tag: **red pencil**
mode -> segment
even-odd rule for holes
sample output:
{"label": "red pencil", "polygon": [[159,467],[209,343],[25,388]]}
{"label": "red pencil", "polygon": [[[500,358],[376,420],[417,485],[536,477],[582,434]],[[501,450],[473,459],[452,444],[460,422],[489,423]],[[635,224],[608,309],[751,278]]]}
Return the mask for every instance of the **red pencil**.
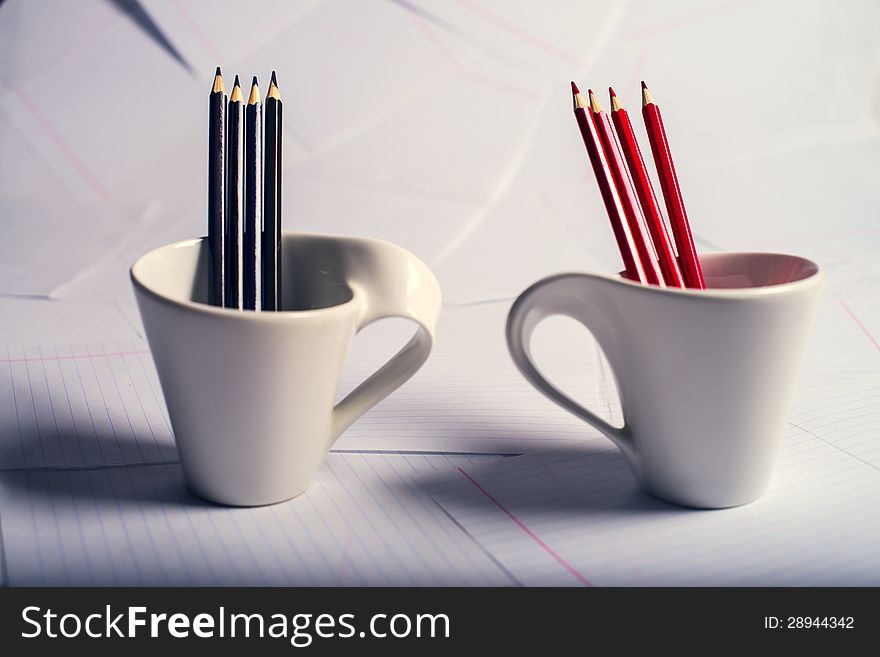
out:
{"label": "red pencil", "polygon": [[627,111],[621,105],[613,89],[609,87],[611,106],[611,115],[638,197],[653,243],[666,286],[684,288],[685,284],[670,240],[665,222],[658,203]]}
{"label": "red pencil", "polygon": [[679,263],[685,283],[690,288],[705,289],[705,284],[683,201],[660,112],[644,82],[642,81],[643,115],[671,226],[679,257]]}
{"label": "red pencil", "polygon": [[624,263],[627,279],[647,284],[647,276],[639,258],[637,249],[625,217],[624,211],[603,149],[593,122],[586,114],[586,103],[573,80],[571,84],[573,97],[574,111],[611,224]]}
{"label": "red pencil", "polygon": [[593,92],[589,89],[590,112],[603,147],[624,211],[624,215],[629,226],[637,251],[638,257],[645,271],[648,283],[665,287],[664,278],[657,259],[650,236],[646,228],[644,216],[635,191],[634,185],[622,154],[620,146],[608,116],[603,110]]}

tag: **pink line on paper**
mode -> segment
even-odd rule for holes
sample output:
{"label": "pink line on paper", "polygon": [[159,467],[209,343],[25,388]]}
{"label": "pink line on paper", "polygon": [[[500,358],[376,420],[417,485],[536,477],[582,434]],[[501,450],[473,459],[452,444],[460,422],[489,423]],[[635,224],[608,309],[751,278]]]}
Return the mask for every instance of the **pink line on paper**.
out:
{"label": "pink line on paper", "polygon": [[529,89],[506,83],[491,77],[474,72],[464,67],[452,53],[431,31],[432,27],[421,23],[425,19],[415,13],[412,18],[416,27],[436,51],[445,59],[456,74],[468,80],[479,83],[505,93],[532,98],[540,98],[541,95]]}
{"label": "pink line on paper", "polygon": [[136,351],[125,351],[94,354],[70,355],[45,356],[35,357],[7,358],[0,359],[0,363],[33,362],[38,362],[64,360],[92,359],[106,357],[121,357],[133,355],[141,355],[151,353],[147,350],[138,350]]}
{"label": "pink line on paper", "polygon": [[680,28],[702,19],[709,18],[749,4],[755,0],[734,0],[715,6],[699,10],[665,23],[625,33],[621,36],[628,39],[635,39],[654,36],[665,31]]}
{"label": "pink line on paper", "polygon": [[862,322],[843,300],[839,302],[844,310],[851,318],[878,350],[880,350],[880,342],[873,336]]}
{"label": "pink line on paper", "polygon": [[528,89],[509,84],[488,76],[474,72],[463,66],[455,56],[432,32],[433,27],[421,23],[425,19],[417,14],[412,14],[412,19],[416,27],[431,45],[448,63],[457,75],[467,79],[495,89],[501,92],[531,98],[541,98],[540,94]]}
{"label": "pink line on paper", "polygon": [[33,117],[55,145],[69,161],[88,185],[105,200],[110,200],[110,193],[98,181],[86,165],[79,158],[74,151],[61,137],[55,130],[40,110],[37,104],[21,89],[16,89],[15,93],[18,98],[27,108]]}
{"label": "pink line on paper", "polygon": [[485,20],[493,24],[502,30],[537,48],[547,54],[575,66],[579,66],[583,63],[580,58],[571,53],[552,44],[513,23],[502,16],[491,11],[470,0],[457,0],[457,4],[470,11],[480,16]]}
{"label": "pink line on paper", "polygon": [[203,46],[215,61],[218,65],[222,60],[222,55],[191,15],[180,3],[178,0],[170,0],[178,13]]}
{"label": "pink line on paper", "polygon": [[592,588],[593,584],[539,537],[514,514],[503,505],[472,477],[459,466],[458,471],[466,478],[485,496],[491,501],[504,513],[528,536],[535,542],[550,556],[556,561],[583,586]]}

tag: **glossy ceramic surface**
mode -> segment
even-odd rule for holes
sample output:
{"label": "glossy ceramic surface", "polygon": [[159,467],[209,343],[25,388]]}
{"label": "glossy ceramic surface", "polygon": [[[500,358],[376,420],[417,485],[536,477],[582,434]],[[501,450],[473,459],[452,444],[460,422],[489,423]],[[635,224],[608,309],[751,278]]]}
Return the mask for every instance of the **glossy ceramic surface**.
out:
{"label": "glossy ceramic surface", "polygon": [[[441,303],[440,288],[433,274],[420,260],[398,246],[377,240],[286,233],[282,240],[284,310],[277,312],[236,311],[209,305],[208,245],[205,238],[163,246],[141,257],[130,270],[136,297],[163,390],[188,486],[197,494],[223,504],[246,506],[268,504],[288,499],[306,490],[336,438],[358,417],[409,379],[429,356]],[[411,319],[417,326],[414,336],[393,358],[337,405],[334,401],[345,356],[356,332],[373,321],[391,316]]]}
{"label": "glossy ceramic surface", "polygon": [[[552,276],[531,286],[515,302],[508,317],[507,338],[511,355],[520,371],[543,394],[603,432],[619,446],[640,485],[651,494],[682,505],[709,508],[736,506],[754,500],[764,492],[771,476],[800,361],[824,275],[815,263],[797,256],[761,253],[717,253],[700,257],[708,290],[686,290],[645,286],[620,278],[575,273]],[[604,352],[614,372],[624,417],[624,427],[612,426],[559,390],[540,373],[530,353],[530,340],[536,325],[551,315],[568,315],[589,329]]]}

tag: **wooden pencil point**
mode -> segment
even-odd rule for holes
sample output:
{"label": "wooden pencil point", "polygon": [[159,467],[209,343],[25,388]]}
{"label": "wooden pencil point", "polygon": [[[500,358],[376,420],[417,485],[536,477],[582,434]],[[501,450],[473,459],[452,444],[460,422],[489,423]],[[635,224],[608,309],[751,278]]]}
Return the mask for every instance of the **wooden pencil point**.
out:
{"label": "wooden pencil point", "polygon": [[590,107],[592,111],[596,113],[603,112],[603,109],[601,105],[592,90],[588,91],[590,102]]}
{"label": "wooden pencil point", "polygon": [[581,92],[575,93],[573,98],[574,100],[574,109],[582,109],[587,107],[587,103]]}
{"label": "wooden pencil point", "polygon": [[218,66],[216,71],[212,89],[212,93],[225,93],[225,89],[221,73]]}
{"label": "wooden pencil point", "polygon": [[270,84],[267,94],[267,99],[270,98],[274,99],[278,101],[281,101],[280,93],[276,84],[273,77],[273,79]]}
{"label": "wooden pencil point", "polygon": [[655,102],[651,93],[646,87],[644,82],[642,82],[642,103],[644,107]]}
{"label": "wooden pencil point", "polygon": [[235,83],[232,92],[230,96],[230,102],[243,102],[243,96],[239,82],[236,75]]}
{"label": "wooden pencil point", "polygon": [[255,76],[251,89],[248,101],[248,105],[252,105],[261,103],[261,97]]}
{"label": "wooden pencil point", "polygon": [[611,89],[611,94],[610,103],[612,112],[616,112],[622,108],[622,107],[617,97]]}

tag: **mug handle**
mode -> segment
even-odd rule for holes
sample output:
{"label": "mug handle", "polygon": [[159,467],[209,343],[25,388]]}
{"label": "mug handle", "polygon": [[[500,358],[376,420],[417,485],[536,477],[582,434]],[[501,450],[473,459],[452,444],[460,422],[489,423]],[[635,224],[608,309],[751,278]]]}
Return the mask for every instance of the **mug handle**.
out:
{"label": "mug handle", "polygon": [[[538,370],[533,359],[530,342],[535,329],[541,322],[550,317],[560,315],[573,319],[588,329],[599,342],[598,334],[591,325],[597,316],[583,311],[584,300],[582,294],[573,294],[575,288],[582,293],[584,286],[599,283],[595,278],[581,274],[563,274],[544,279],[534,284],[519,296],[509,311],[506,331],[509,351],[516,366],[528,381],[548,398],[597,429],[609,438],[628,456],[634,455],[633,442],[625,422],[622,428],[615,427],[568,396],[547,380]],[[609,358],[612,370],[614,365]]]}
{"label": "mug handle", "polygon": [[348,282],[354,293],[365,301],[357,322],[356,333],[379,319],[397,317],[412,320],[417,326],[415,334],[391,359],[337,403],[332,412],[330,445],[359,417],[402,385],[417,372],[427,359],[432,348],[436,323],[441,307],[440,287],[434,275],[426,265],[404,250],[387,243],[390,259],[403,267],[387,266],[377,259],[364,263],[365,275],[356,276]]}

